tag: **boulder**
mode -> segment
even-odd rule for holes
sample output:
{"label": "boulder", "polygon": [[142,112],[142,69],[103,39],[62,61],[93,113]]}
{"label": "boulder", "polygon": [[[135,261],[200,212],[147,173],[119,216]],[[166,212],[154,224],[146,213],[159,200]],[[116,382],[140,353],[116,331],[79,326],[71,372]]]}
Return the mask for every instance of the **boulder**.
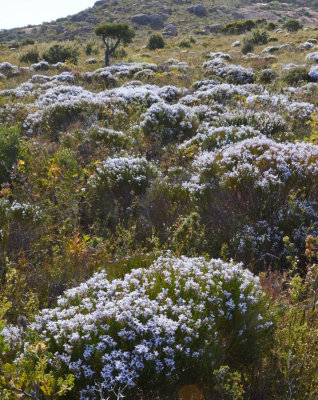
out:
{"label": "boulder", "polygon": [[170,23],[165,26],[163,30],[163,34],[166,36],[178,36],[178,33],[176,25],[174,23]]}
{"label": "boulder", "polygon": [[315,45],[309,42],[303,42],[305,43],[301,43],[297,48],[297,49],[302,51],[303,50],[309,50],[313,48],[314,46]]}
{"label": "boulder", "polygon": [[172,14],[172,8],[168,6],[164,6],[161,10],[162,13],[170,15]]}
{"label": "boulder", "polygon": [[56,30],[56,34],[59,34],[65,31],[65,28],[61,25],[57,25],[55,29]]}
{"label": "boulder", "polygon": [[215,33],[220,29],[222,25],[221,24],[218,24],[214,25],[210,25],[206,26],[206,29],[208,29],[210,33]]}
{"label": "boulder", "polygon": [[310,70],[308,76],[309,74],[309,77],[313,79],[318,80],[318,66],[313,66]]}
{"label": "boulder", "polygon": [[85,62],[88,64],[96,64],[98,62],[96,58],[89,58],[88,60],[87,58]]}
{"label": "boulder", "polygon": [[94,3],[94,7],[100,6],[105,4],[109,1],[107,0],[99,0]]}
{"label": "boulder", "polygon": [[89,17],[88,14],[84,11],[85,12],[81,12],[70,17],[70,20],[73,22],[80,22],[87,21],[85,20]]}
{"label": "boulder", "polygon": [[152,14],[154,15],[150,15],[150,23],[153,28],[162,28],[166,19],[163,15],[159,14]]}
{"label": "boulder", "polygon": [[201,4],[196,5],[192,6],[187,9],[189,12],[194,14],[199,17],[203,17],[207,15],[208,15],[208,10]]}
{"label": "boulder", "polygon": [[318,52],[315,52],[307,54],[306,59],[306,60],[311,61],[318,62]]}
{"label": "boulder", "polygon": [[137,14],[131,17],[131,22],[135,23],[139,25],[146,25],[150,23],[150,16],[146,14]]}
{"label": "boulder", "polygon": [[241,46],[241,42],[240,41],[236,41],[232,43],[232,47],[237,47]]}

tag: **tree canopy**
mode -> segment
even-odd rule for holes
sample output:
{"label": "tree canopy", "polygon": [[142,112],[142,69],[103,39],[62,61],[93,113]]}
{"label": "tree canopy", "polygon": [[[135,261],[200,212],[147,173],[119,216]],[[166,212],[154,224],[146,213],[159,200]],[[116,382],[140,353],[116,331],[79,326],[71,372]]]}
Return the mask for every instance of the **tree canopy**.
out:
{"label": "tree canopy", "polygon": [[120,23],[122,24],[102,24],[97,27],[95,31],[96,35],[101,37],[106,47],[105,52],[105,66],[109,66],[109,58],[114,52],[121,43],[124,45],[131,43],[133,38],[134,38],[135,34],[134,30],[132,29],[126,24]]}

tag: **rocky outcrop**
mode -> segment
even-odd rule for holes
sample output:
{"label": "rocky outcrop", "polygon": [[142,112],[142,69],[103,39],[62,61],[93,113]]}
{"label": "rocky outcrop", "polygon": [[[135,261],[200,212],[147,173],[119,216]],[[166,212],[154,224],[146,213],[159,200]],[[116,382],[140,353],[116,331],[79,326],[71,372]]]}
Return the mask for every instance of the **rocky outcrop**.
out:
{"label": "rocky outcrop", "polygon": [[215,25],[210,25],[206,26],[206,30],[207,30],[211,33],[215,33],[221,28],[222,24],[217,24]]}
{"label": "rocky outcrop", "polygon": [[107,0],[99,0],[94,3],[94,7],[100,6],[105,4],[109,1]]}
{"label": "rocky outcrop", "polygon": [[199,17],[203,17],[208,15],[208,10],[201,4],[196,5],[192,6],[187,9],[190,13],[192,13]]}
{"label": "rocky outcrop", "polygon": [[131,22],[135,23],[139,25],[146,25],[150,23],[150,16],[146,14],[137,14],[132,17],[131,18]]}
{"label": "rocky outcrop", "polygon": [[153,28],[162,28],[166,19],[166,17],[160,14],[152,14],[154,15],[150,15],[150,23]]}
{"label": "rocky outcrop", "polygon": [[172,8],[168,6],[163,6],[161,10],[160,11],[165,14],[170,15],[172,15]]}
{"label": "rocky outcrop", "polygon": [[164,28],[163,33],[165,36],[178,36],[178,33],[176,25],[173,23],[169,23],[171,24],[167,24]]}

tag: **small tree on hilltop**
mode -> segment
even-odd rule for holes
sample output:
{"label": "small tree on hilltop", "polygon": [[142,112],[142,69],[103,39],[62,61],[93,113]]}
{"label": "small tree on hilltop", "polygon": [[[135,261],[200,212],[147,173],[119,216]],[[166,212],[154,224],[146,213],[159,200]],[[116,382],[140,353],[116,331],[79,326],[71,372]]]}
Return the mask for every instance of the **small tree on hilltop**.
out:
{"label": "small tree on hilltop", "polygon": [[101,24],[96,28],[95,33],[96,35],[101,37],[105,45],[105,67],[109,66],[109,59],[110,57],[121,43],[125,45],[131,43],[136,33],[126,24]]}

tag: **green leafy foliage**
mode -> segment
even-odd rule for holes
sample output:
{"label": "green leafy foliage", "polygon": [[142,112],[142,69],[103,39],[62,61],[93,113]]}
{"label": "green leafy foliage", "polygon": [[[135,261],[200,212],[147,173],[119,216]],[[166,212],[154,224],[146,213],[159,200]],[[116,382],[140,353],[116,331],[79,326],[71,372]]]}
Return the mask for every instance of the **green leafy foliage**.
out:
{"label": "green leafy foliage", "polygon": [[73,47],[56,44],[50,47],[49,50],[42,55],[43,59],[52,64],[54,64],[60,62],[64,63],[67,60],[76,65],[78,62],[79,53],[77,49]]}
{"label": "green leafy foliage", "polygon": [[161,49],[165,47],[165,42],[163,37],[159,34],[155,34],[151,35],[148,41],[147,47],[151,50]]}

